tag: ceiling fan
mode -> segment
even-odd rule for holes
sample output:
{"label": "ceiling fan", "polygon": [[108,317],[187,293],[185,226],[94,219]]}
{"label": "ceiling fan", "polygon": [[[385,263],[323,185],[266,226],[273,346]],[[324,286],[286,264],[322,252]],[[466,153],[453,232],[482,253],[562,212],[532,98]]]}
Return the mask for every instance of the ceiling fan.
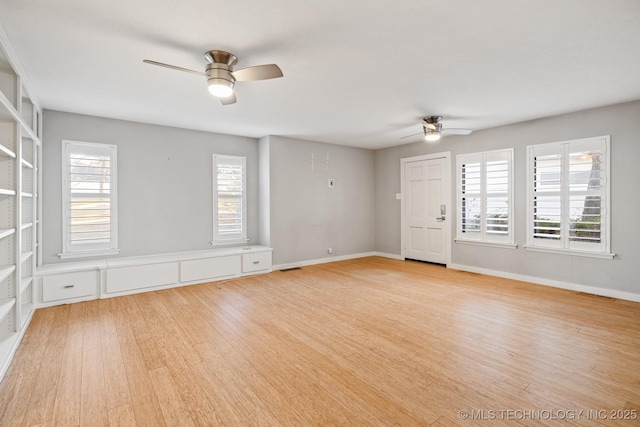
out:
{"label": "ceiling fan", "polygon": [[431,142],[439,140],[442,135],[467,135],[471,133],[472,129],[458,128],[443,128],[441,121],[443,116],[427,116],[422,119],[423,132],[410,135],[400,138],[401,139],[412,137],[423,133],[425,140]]}
{"label": "ceiling fan", "polygon": [[189,69],[146,59],[142,61],[145,63],[159,66],[203,76],[207,78],[209,92],[214,96],[218,97],[223,105],[228,105],[236,102],[236,97],[234,91],[235,83],[241,81],[250,81],[263,80],[282,77],[283,74],[280,68],[275,64],[268,64],[249,67],[237,70],[232,69],[238,61],[236,56],[228,52],[219,50],[212,50],[205,53],[205,58],[208,62],[204,72]]}

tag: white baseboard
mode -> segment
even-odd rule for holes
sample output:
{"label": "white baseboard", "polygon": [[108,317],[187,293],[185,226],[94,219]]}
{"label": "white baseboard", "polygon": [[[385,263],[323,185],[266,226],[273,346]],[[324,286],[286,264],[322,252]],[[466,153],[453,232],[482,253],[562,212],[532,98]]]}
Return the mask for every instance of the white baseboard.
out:
{"label": "white baseboard", "polygon": [[378,254],[375,252],[367,252],[363,253],[359,253],[339,256],[333,256],[317,259],[294,262],[295,263],[281,264],[272,266],[272,270],[281,270],[285,269],[301,267],[334,262],[354,259],[373,256]]}
{"label": "white baseboard", "polygon": [[640,302],[640,294],[633,293],[611,289],[583,285],[549,279],[500,271],[458,264],[451,264],[447,266],[452,269],[487,275],[527,282],[568,290],[587,293],[602,296],[614,298],[636,302]]}
{"label": "white baseboard", "polygon": [[1,382],[11,363],[29,325],[32,319],[34,312],[37,307],[34,307],[25,322],[22,328],[16,334],[12,339],[14,340],[10,348],[6,358],[0,366],[0,380]]}
{"label": "white baseboard", "polygon": [[386,258],[398,260],[405,260],[405,258],[400,255],[387,253],[381,252],[374,252],[374,255]]}
{"label": "white baseboard", "polygon": [[[451,263],[446,267],[456,270],[464,271],[532,283],[552,287],[625,300],[636,302],[640,302],[640,294],[604,288],[595,287],[554,280],[525,275],[518,274],[472,266]],[[301,261],[294,263],[274,265],[273,270],[280,270],[346,260],[375,256],[398,260],[404,260],[403,256],[376,251],[339,256],[322,258],[313,260]]]}

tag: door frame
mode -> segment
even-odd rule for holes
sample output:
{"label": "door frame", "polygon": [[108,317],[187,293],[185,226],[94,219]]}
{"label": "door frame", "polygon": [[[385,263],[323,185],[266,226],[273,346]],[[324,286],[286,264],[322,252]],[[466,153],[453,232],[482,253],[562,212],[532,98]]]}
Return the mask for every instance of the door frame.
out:
{"label": "door frame", "polygon": [[451,205],[451,195],[452,197],[451,184],[452,173],[451,166],[451,151],[437,153],[410,157],[400,158],[401,194],[401,257],[405,260],[405,245],[406,241],[405,232],[406,221],[405,214],[405,199],[406,195],[405,182],[405,167],[407,163],[419,161],[439,159],[444,159],[447,170],[444,179],[444,183],[443,200],[447,207],[447,219],[453,219],[443,227],[444,237],[443,235],[444,246],[443,250],[445,254],[446,266],[449,267],[451,260],[451,243],[452,229],[456,219],[456,214]]}

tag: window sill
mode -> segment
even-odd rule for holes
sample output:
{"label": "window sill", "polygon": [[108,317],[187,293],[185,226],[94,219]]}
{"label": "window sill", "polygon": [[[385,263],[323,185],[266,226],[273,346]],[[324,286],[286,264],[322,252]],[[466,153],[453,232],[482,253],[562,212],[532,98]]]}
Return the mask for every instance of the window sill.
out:
{"label": "window sill", "polygon": [[525,245],[524,248],[529,251],[540,252],[573,256],[578,256],[594,258],[605,259],[612,259],[615,257],[615,253],[592,252],[573,250],[553,248]]}
{"label": "window sill", "polygon": [[82,258],[104,256],[112,255],[116,255],[122,250],[118,249],[111,249],[107,250],[83,251],[74,252],[60,253],[58,254],[59,258],[63,259],[67,259]]}
{"label": "window sill", "polygon": [[218,246],[242,245],[248,244],[249,240],[250,239],[235,239],[233,240],[232,240],[211,241],[210,244],[215,247]]}
{"label": "window sill", "polygon": [[472,245],[489,247],[493,247],[509,249],[515,249],[519,246],[515,243],[503,243],[495,242],[479,241],[459,239],[455,239],[454,242],[460,244]]}

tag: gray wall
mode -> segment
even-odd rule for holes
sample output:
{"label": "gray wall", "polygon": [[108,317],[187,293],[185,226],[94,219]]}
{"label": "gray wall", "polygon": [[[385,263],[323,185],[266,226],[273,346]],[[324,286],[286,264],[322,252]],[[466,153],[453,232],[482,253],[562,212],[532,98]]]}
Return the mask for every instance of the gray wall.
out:
{"label": "gray wall", "polygon": [[[638,101],[527,122],[475,132],[468,136],[447,137],[434,144],[418,143],[375,151],[376,186],[376,251],[399,255],[401,250],[400,227],[400,201],[395,200],[395,193],[400,192],[400,158],[447,151],[452,151],[452,165],[455,171],[455,156],[459,154],[515,147],[514,171],[515,187],[515,238],[519,248],[515,250],[456,244],[452,242],[452,263],[584,285],[636,293],[640,293],[640,266],[640,222],[637,214],[640,210],[639,188],[640,172],[636,162],[640,157],[640,101]],[[611,135],[611,164],[612,236],[611,247],[616,256],[613,260],[598,259],[527,251],[522,246],[526,241],[526,146],[536,144],[596,136]],[[451,190],[453,205],[450,211],[456,212],[455,179],[453,175]]]}
{"label": "gray wall", "polygon": [[[640,155],[640,105],[639,101],[475,132],[469,136],[447,137],[434,144],[418,143],[375,151],[274,136],[255,139],[143,124],[46,110],[44,114],[43,221],[43,259],[45,263],[61,262],[57,256],[61,249],[61,139],[118,144],[120,256],[128,256],[207,249],[212,236],[211,153],[246,155],[248,164],[248,219],[250,243],[264,243],[274,248],[274,265],[374,251],[400,255],[400,202],[394,198],[400,190],[400,158],[451,150],[454,161],[457,154],[515,147],[515,237],[519,247],[515,250],[452,244],[452,263],[474,267],[635,293],[639,293],[640,223],[635,216],[640,209],[637,185],[640,180],[640,169],[635,164]],[[617,254],[613,261],[527,251],[522,247],[526,238],[526,145],[611,134],[612,160],[612,251]],[[450,212],[455,212],[455,182],[453,178],[451,185],[453,204]],[[327,189],[327,178],[335,179],[337,188]],[[327,153],[330,160],[330,171],[325,170]],[[311,172],[311,152],[316,159]],[[326,254],[329,247],[334,249],[334,255]]]}
{"label": "gray wall", "polygon": [[203,132],[45,110],[43,117],[43,187],[42,191],[43,215],[43,263],[61,262],[57,254],[62,251],[61,143],[63,139],[90,142],[116,144],[118,148],[118,215],[120,256],[131,256],[205,249],[211,249],[212,231],[212,153],[247,156],[248,234],[251,244],[258,244],[258,143],[256,139]]}
{"label": "gray wall", "polygon": [[271,242],[270,213],[270,170],[269,147],[269,135],[259,139],[258,151],[259,155],[259,169],[258,173],[259,187],[259,243],[266,246],[270,246]]}
{"label": "gray wall", "polygon": [[[375,192],[374,151],[275,136],[261,140],[261,154],[268,151],[269,159],[270,223],[270,245],[274,248],[273,259],[275,265],[373,251],[375,246],[375,217],[374,202]],[[335,188],[328,189],[328,178],[335,178]],[[312,152],[315,159],[313,172],[310,164]],[[327,153],[329,157],[330,171],[326,170]],[[329,247],[334,248],[333,256],[326,253]]]}

